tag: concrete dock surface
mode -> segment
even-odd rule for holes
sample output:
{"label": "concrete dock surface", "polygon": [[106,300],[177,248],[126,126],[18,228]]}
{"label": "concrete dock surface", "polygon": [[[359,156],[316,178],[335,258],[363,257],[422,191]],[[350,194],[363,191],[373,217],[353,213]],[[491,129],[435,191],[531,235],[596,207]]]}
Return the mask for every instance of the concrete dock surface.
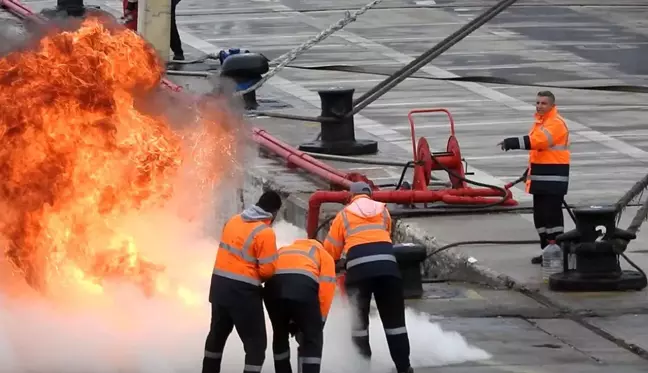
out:
{"label": "concrete dock surface", "polygon": [[[526,152],[503,152],[495,145],[504,138],[526,133],[532,122],[533,104],[538,87],[453,82],[429,79],[463,76],[490,76],[553,86],[648,85],[648,4],[639,0],[595,1],[522,0],[422,69],[419,74],[428,77],[408,79],[355,116],[356,138],[378,140],[380,152],[368,158],[406,161],[412,159],[408,109],[444,107],[453,113],[462,154],[467,159],[471,179],[500,186],[517,178],[526,169]],[[417,367],[416,372],[477,373],[608,373],[613,369],[623,373],[646,372],[648,343],[647,292],[566,294],[550,292],[540,280],[540,267],[531,265],[529,259],[540,252],[537,245],[458,246],[427,262],[426,272],[438,281],[427,284],[424,299],[409,301],[412,307],[439,317],[434,320],[492,354],[491,360],[440,367]],[[580,205],[613,203],[646,172],[648,159],[647,94],[551,88],[556,95],[558,108],[569,124],[573,156],[568,204]],[[178,22],[188,59],[232,47],[242,47],[274,59],[309,39],[344,15],[344,11],[360,8],[367,0],[330,1],[292,0],[183,0],[178,7]],[[425,1],[387,0],[293,61],[297,66],[348,65],[398,69],[495,3],[491,0],[469,1],[447,0]],[[443,215],[402,218],[396,224],[398,239],[426,244],[429,250],[457,241],[502,239],[525,240],[537,238],[530,213]],[[319,114],[318,90],[334,87],[356,88],[356,97],[386,78],[377,75],[288,68],[271,79],[257,92],[262,110],[315,116]],[[249,169],[250,188],[271,184],[289,196],[285,219],[304,228],[308,197],[314,190],[329,188],[324,182],[297,170],[287,170],[281,160],[259,157]],[[319,132],[319,124],[256,116],[250,122],[293,146],[312,140]],[[446,118],[435,116],[417,122],[417,136],[426,136],[434,150],[444,151],[449,131]],[[328,162],[339,169],[364,173],[376,183],[394,183],[400,175],[401,168]],[[628,256],[643,268],[648,268],[648,235],[643,230],[629,247]],[[176,83],[201,94],[212,87],[202,78],[171,77]],[[121,1],[92,2],[117,15],[121,14]],[[637,210],[633,206],[625,211],[620,226],[625,229]],[[530,198],[518,187],[514,194],[522,206],[529,206]],[[35,10],[53,5],[53,1],[24,1]],[[322,216],[341,207],[325,206]],[[507,289],[511,287],[529,289],[528,293]],[[566,229],[574,228],[566,215]],[[445,179],[444,173],[435,172],[436,178]]]}

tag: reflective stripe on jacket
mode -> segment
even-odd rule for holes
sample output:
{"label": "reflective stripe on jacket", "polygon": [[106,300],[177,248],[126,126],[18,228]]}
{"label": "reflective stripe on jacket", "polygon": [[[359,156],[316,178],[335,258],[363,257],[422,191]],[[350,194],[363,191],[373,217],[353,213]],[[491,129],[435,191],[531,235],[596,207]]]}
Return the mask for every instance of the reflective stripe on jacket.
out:
{"label": "reflective stripe on jacket", "polygon": [[353,198],[351,202],[341,211],[337,215],[333,221],[327,237],[324,242],[324,247],[335,260],[347,259],[346,268],[349,269],[362,264],[378,261],[386,261],[397,262],[392,253],[381,250],[374,252],[370,250],[363,250],[362,254],[358,255],[353,252],[353,248],[376,242],[391,243],[391,218],[385,204],[375,201],[364,195],[360,195]]}
{"label": "reflective stripe on jacket", "polygon": [[260,286],[263,281],[271,277],[274,272],[274,263],[277,257],[276,238],[273,229],[268,225],[272,218],[272,215],[255,206],[233,217],[224,226],[214,266],[213,275],[256,286]]}
{"label": "reflective stripe on jacket", "polygon": [[318,296],[322,318],[325,320],[329,312],[334,297],[336,285],[335,263],[332,257],[325,251],[323,247],[318,241],[311,239],[296,240],[292,245],[283,247],[278,250],[278,257],[275,264],[275,276],[284,275],[299,275],[306,276],[319,285]]}
{"label": "reflective stripe on jacket", "polygon": [[526,184],[526,191],[532,194],[548,194],[563,195],[567,194],[569,178],[570,163],[569,132],[566,122],[559,114],[555,106],[549,112],[543,115],[535,114],[536,120],[529,134],[520,139],[520,146],[529,151],[529,167]]}

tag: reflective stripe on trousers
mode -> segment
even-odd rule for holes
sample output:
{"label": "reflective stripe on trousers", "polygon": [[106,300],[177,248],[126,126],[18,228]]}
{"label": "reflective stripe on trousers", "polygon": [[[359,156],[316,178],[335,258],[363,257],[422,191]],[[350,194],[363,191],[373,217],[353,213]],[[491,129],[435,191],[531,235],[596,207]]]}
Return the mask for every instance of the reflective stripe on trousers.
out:
{"label": "reflective stripe on trousers", "polygon": [[537,228],[537,232],[540,234],[548,234],[563,233],[564,231],[564,227],[560,226],[558,227],[547,228],[543,227]]}
{"label": "reflective stripe on trousers", "polygon": [[[389,329],[385,328],[384,330],[386,335],[394,335],[407,334],[407,329],[404,325],[403,327],[393,328]],[[368,337],[369,333],[368,329],[364,329],[362,330],[353,330],[351,335],[353,336],[351,337],[357,337],[359,338],[364,337]]]}
{"label": "reflective stripe on trousers", "polygon": [[261,372],[262,368],[262,366],[258,365],[251,365],[248,364],[244,365],[244,372]]}
{"label": "reflective stripe on trousers", "polygon": [[396,335],[407,334],[407,328],[404,326],[402,327],[388,329],[384,329],[386,335]]}
{"label": "reflective stripe on trousers", "polygon": [[566,182],[570,181],[568,176],[546,175],[529,175],[528,178],[532,181],[536,181],[557,182]]}
{"label": "reflective stripe on trousers", "polygon": [[321,363],[321,358],[317,357],[299,357],[298,360],[298,372],[300,373],[304,372],[304,365],[308,364],[309,365],[320,365]]}
{"label": "reflective stripe on trousers", "polygon": [[361,330],[353,330],[351,334],[353,338],[354,337],[368,337],[369,334],[368,329],[365,329]]}
{"label": "reflective stripe on trousers", "polygon": [[205,358],[214,359],[221,359],[222,357],[222,353],[218,352],[214,352],[206,350],[205,349],[204,356]]}

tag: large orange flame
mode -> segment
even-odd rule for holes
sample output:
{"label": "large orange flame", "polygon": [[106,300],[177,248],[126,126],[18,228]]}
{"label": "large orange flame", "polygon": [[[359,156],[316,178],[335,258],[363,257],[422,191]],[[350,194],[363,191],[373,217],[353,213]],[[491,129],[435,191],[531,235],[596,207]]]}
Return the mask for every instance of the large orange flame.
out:
{"label": "large orange flame", "polygon": [[[0,60],[0,233],[6,240],[6,256],[15,269],[35,288],[49,294],[74,286],[101,292],[104,279],[116,277],[134,282],[149,294],[159,291],[171,291],[167,280],[163,278],[164,266],[146,260],[140,253],[132,237],[118,229],[120,220],[127,215],[164,207],[177,192],[179,175],[186,180],[184,169],[191,169],[193,187],[210,187],[228,169],[234,150],[234,117],[219,110],[222,106],[202,103],[191,107],[185,103],[185,132],[171,129],[167,114],[146,112],[138,106],[138,99],[156,92],[164,70],[153,49],[137,34],[123,28],[110,26],[97,19],[86,19],[74,30],[50,32],[29,50],[11,53]],[[187,297],[187,290],[177,286],[171,290],[181,297]]]}

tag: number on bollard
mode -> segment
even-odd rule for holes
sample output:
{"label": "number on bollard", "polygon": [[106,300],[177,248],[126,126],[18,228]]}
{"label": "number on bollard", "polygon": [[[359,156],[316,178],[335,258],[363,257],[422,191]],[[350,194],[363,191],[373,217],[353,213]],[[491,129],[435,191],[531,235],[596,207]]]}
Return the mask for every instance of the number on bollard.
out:
{"label": "number on bollard", "polygon": [[607,230],[606,226],[602,225],[599,225],[595,227],[595,231],[599,234],[595,240],[595,242],[601,242],[602,240],[605,236],[607,232]]}

